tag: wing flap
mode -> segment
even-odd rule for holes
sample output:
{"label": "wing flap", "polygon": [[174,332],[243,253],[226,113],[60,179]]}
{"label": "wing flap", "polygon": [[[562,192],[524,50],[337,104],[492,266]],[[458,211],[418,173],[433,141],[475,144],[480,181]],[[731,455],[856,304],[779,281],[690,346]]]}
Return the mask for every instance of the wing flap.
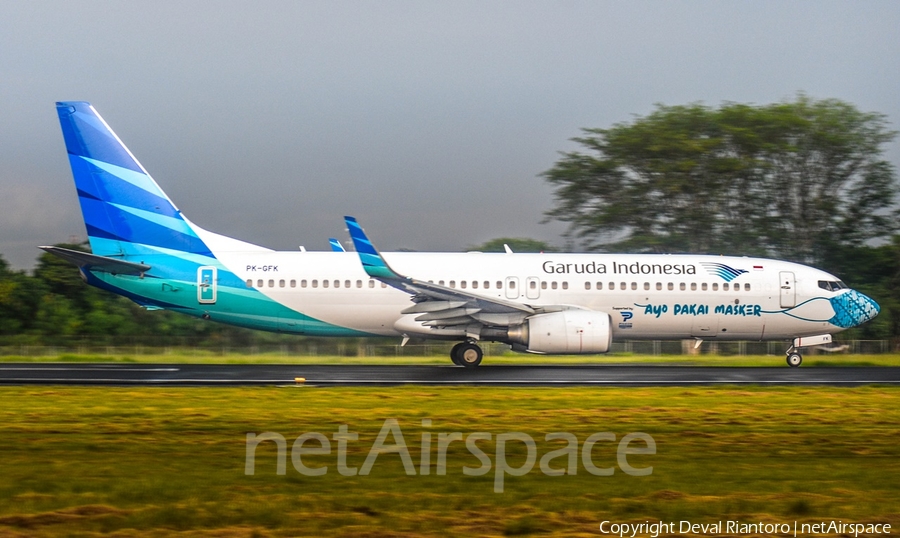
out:
{"label": "wing flap", "polygon": [[401,311],[402,314],[408,314],[434,312],[439,311],[453,309],[461,307],[465,305],[467,301],[444,301],[430,300],[426,299],[407,308]]}
{"label": "wing flap", "polygon": [[443,310],[425,313],[415,318],[416,321],[426,321],[450,319],[462,316],[466,318],[481,311],[477,308],[454,308],[452,309]]}

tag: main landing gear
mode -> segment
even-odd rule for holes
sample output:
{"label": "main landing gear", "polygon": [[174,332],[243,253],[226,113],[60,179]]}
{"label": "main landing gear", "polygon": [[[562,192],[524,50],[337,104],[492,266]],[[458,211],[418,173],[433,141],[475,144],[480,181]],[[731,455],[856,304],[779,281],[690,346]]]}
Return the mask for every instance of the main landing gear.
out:
{"label": "main landing gear", "polygon": [[796,348],[792,347],[787,352],[786,362],[790,367],[794,368],[800,366],[803,360],[801,355]]}
{"label": "main landing gear", "polygon": [[475,341],[466,341],[454,345],[450,352],[450,356],[453,363],[459,366],[470,367],[476,367],[481,363],[483,356],[483,351]]}

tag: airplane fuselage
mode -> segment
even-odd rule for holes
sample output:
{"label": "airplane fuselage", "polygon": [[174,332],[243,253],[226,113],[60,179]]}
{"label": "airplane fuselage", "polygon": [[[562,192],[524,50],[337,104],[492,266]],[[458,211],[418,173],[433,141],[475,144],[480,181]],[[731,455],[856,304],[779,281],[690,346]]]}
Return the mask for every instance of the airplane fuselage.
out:
{"label": "airplane fuselage", "polygon": [[[844,329],[836,318],[835,299],[847,289],[830,289],[839,279],[823,271],[795,263],[759,258],[691,255],[428,253],[396,253],[382,254],[394,269],[430,282],[482,296],[536,306],[562,305],[610,313],[613,340],[695,338],[726,340],[770,340],[837,332]],[[145,297],[148,302],[215,320],[251,327],[306,335],[343,336],[377,335],[396,336],[405,334],[395,326],[410,302],[408,294],[367,276],[354,252],[216,252],[221,267],[216,268],[214,281],[210,282],[215,300],[202,298],[202,270],[172,278],[175,268],[166,269],[167,257],[144,256],[141,260],[154,268],[143,277],[96,274],[107,284]],[[720,276],[721,266],[741,272],[737,275]],[[267,299],[250,300],[257,292]]]}

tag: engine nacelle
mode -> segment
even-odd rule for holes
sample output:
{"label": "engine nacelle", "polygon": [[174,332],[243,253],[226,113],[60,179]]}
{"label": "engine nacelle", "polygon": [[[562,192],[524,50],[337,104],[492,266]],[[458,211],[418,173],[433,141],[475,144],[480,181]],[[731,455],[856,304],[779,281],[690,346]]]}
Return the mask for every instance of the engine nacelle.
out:
{"label": "engine nacelle", "polygon": [[524,324],[510,327],[508,335],[510,341],[526,346],[528,351],[551,354],[591,354],[608,352],[612,341],[611,318],[607,313],[584,310],[567,310],[559,312],[536,315],[528,318]]}

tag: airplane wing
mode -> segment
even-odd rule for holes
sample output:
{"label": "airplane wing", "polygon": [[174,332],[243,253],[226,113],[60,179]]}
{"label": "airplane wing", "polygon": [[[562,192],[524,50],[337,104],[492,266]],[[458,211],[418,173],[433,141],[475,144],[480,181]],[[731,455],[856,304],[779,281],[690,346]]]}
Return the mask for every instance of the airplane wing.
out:
{"label": "airplane wing", "polygon": [[329,238],[329,241],[332,251],[337,252],[345,252],[345,250],[343,246],[337,239],[333,238]]}
{"label": "airplane wing", "polygon": [[[478,335],[480,327],[505,327],[521,323],[527,317],[536,313],[549,311],[544,307],[534,308],[528,305],[480,295],[401,275],[392,269],[374,246],[354,217],[347,216],[345,221],[364,269],[368,275],[410,295],[413,305],[403,310],[401,314],[419,314],[412,319],[423,326],[438,329],[463,328],[467,334]],[[563,310],[567,307],[551,307],[551,310]]]}
{"label": "airplane wing", "polygon": [[50,246],[40,246],[42,250],[61,258],[81,268],[85,268],[91,270],[98,270],[114,274],[137,275],[143,274],[152,268],[148,265],[124,261],[60,247]]}

